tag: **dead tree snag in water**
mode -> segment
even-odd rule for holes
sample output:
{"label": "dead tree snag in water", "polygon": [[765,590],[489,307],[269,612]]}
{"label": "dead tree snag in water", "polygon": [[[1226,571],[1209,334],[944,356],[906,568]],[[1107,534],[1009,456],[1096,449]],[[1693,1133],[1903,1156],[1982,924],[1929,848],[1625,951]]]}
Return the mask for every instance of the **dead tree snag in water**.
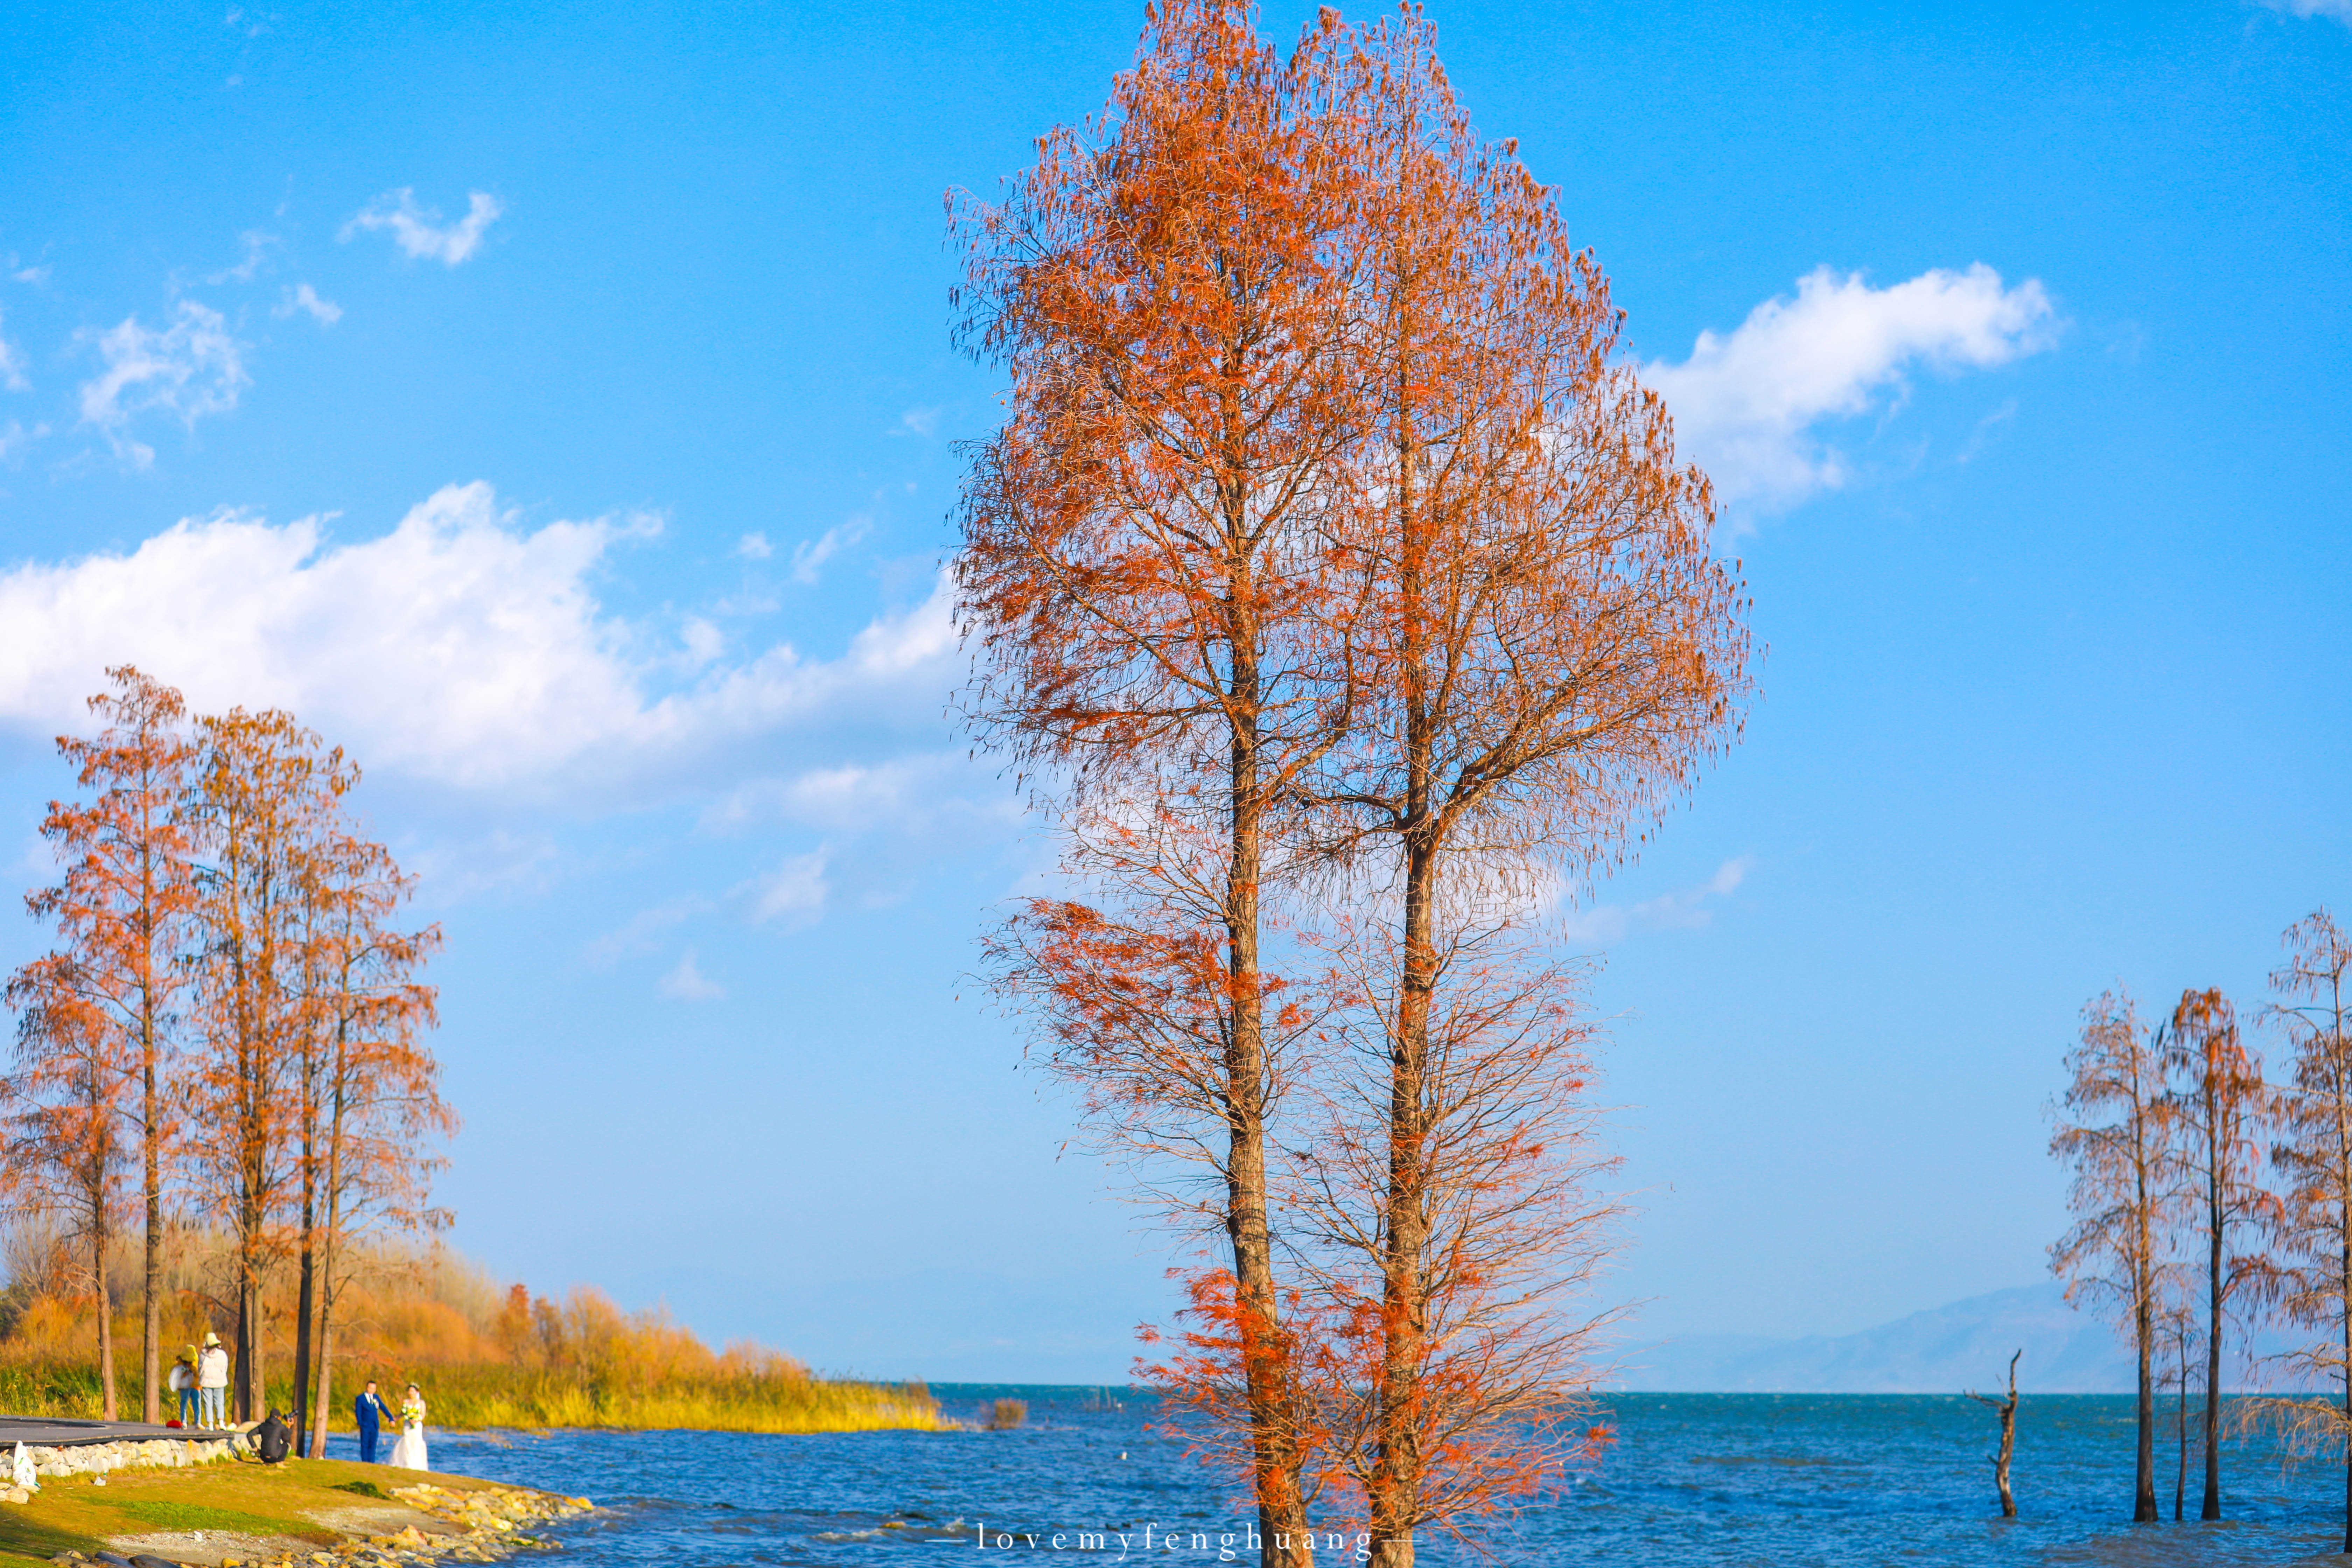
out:
{"label": "dead tree snag in water", "polygon": [[2021,1355],[2021,1349],[2012,1354],[2009,1366],[2007,1395],[2004,1400],[1969,1391],[1969,1397],[1992,1408],[1997,1412],[2000,1423],[1998,1449],[1991,1458],[2002,1518],[2014,1519],[2018,1515],[2011,1487],[2011,1471],[2014,1449],[2015,1420],[2018,1405],[2015,1365]]}

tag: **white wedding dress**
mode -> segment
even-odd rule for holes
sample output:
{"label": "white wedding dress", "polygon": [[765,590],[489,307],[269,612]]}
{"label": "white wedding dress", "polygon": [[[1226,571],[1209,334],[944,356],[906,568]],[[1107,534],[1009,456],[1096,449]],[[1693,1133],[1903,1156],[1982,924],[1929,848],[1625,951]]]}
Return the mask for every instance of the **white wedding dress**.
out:
{"label": "white wedding dress", "polygon": [[403,1430],[388,1458],[389,1466],[428,1471],[429,1466],[422,1411],[411,1414],[404,1406]]}

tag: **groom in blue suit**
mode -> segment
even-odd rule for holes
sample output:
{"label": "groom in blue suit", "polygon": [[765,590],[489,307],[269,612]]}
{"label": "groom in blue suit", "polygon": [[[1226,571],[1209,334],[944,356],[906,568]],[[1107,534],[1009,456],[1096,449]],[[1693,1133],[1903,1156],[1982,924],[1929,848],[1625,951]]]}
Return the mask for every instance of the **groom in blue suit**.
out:
{"label": "groom in blue suit", "polygon": [[362,1463],[375,1463],[381,1422],[391,1414],[379,1398],[375,1381],[369,1380],[355,1402],[354,1409]]}

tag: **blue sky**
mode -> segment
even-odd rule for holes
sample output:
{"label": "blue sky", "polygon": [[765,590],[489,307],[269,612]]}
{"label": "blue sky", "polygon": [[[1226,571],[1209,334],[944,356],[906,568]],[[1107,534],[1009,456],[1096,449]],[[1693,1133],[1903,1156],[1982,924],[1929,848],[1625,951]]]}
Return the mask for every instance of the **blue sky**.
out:
{"label": "blue sky", "polygon": [[[445,1186],[459,1245],[502,1276],[666,1303],[711,1338],[755,1335],[836,1371],[1098,1381],[1123,1375],[1132,1324],[1162,1310],[1161,1257],[1063,1139],[1068,1120],[965,982],[980,924],[1040,861],[1016,801],[940,716],[959,665],[937,588],[962,439],[990,427],[995,385],[948,347],[941,193],[994,188],[1045,128],[1094,111],[1135,45],[1135,5],[312,6],[44,6],[17,26],[0,82],[0,859],[13,886],[40,880],[39,803],[66,785],[47,748],[108,662],[131,658],[206,705],[286,703],[362,760],[364,805],[448,931],[441,1048],[465,1124]],[[1609,960],[1593,994],[1638,1222],[1612,1289],[1643,1303],[1641,1333],[1835,1331],[2034,1278],[2063,1215],[2042,1116],[2082,1001],[2117,978],[2151,997],[2219,983],[2252,1005],[2284,925],[2321,902],[2351,905],[2352,580],[2352,20],[2343,4],[2022,7],[1433,5],[1450,73],[1486,134],[1513,137],[1612,277],[1631,346],[1724,490],[1767,656],[1747,738],[1565,933]],[[0,916],[0,960],[21,962],[43,935]]]}

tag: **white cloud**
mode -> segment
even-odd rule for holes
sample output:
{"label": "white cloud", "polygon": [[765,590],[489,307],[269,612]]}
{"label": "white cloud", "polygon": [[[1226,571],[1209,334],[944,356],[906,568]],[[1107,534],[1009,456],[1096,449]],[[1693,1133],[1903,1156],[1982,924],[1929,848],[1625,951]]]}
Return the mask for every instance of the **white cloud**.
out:
{"label": "white cloud", "polygon": [[249,379],[243,367],[246,346],[232,334],[223,315],[194,300],[181,300],[172,324],[153,331],[142,326],[134,316],[102,332],[81,331],[76,341],[95,343],[105,368],[79,388],[82,422],[103,431],[117,455],[143,468],[152,460],[152,449],[129,436],[130,423],[141,412],[156,411],[173,416],[190,429],[200,416],[233,410]]}
{"label": "white cloud", "polygon": [[49,433],[49,428],[46,423],[37,423],[28,429],[13,417],[0,427],[0,462],[14,462],[20,457],[23,450]]}
{"label": "white cloud", "polygon": [[789,930],[813,923],[824,911],[831,890],[824,875],[828,860],[828,850],[822,848],[785,859],[773,872],[754,880],[750,889],[752,900],[752,919],[758,922],[782,920]]}
{"label": "white cloud", "polygon": [[2265,8],[2300,18],[2328,17],[2352,25],[2352,0],[2254,0]]}
{"label": "white cloud", "polygon": [[943,409],[938,406],[919,406],[909,408],[902,414],[898,426],[889,433],[894,436],[908,435],[927,438],[935,435]]}
{"label": "white cloud", "polygon": [[264,268],[269,248],[280,242],[278,237],[258,230],[247,231],[240,237],[245,248],[244,258],[238,265],[209,276],[207,281],[214,286],[230,280],[249,281]]}
{"label": "white cloud", "polygon": [[736,549],[736,553],[746,560],[768,560],[773,553],[772,547],[763,532],[753,531],[742,535]]}
{"label": "white cloud", "polygon": [[692,917],[708,912],[712,907],[709,900],[698,895],[689,895],[639,911],[621,927],[589,942],[585,951],[593,963],[607,963],[625,954],[651,951],[656,938]]}
{"label": "white cloud", "polygon": [[332,325],[341,318],[343,311],[340,306],[319,296],[310,283],[304,281],[293,289],[282,290],[280,302],[270,310],[273,317],[285,320],[299,310],[309,313],[322,326]]}
{"label": "white cloud", "polygon": [[128,661],[183,688],[194,707],[286,706],[373,768],[460,788],[558,797],[583,805],[713,790],[761,771],[760,750],[786,730],[832,721],[930,725],[960,667],[945,577],[919,605],[873,619],[835,659],[805,659],[788,643],[677,673],[702,656],[677,632],[605,615],[590,582],[614,546],[652,531],[643,519],[556,521],[528,531],[481,483],[444,488],[381,537],[331,544],[315,518],[279,526],[237,512],[183,521],[130,552],[0,572],[0,724],[37,737],[84,721],[82,699],[102,684],[105,666]]}
{"label": "white cloud", "polygon": [[788,777],[752,779],[730,790],[702,811],[699,825],[704,831],[729,833],[778,821],[834,832],[857,832],[887,826],[899,838],[929,829],[945,816],[957,823],[977,812],[1003,815],[1018,809],[1011,796],[992,793],[983,805],[958,792],[979,771],[965,752],[942,751],[898,757],[876,763],[850,763],[808,769]]}
{"label": "white cloud", "polygon": [[1864,414],[1882,403],[1899,404],[1914,365],[1944,372],[1996,366],[2053,346],[2055,322],[2052,302],[2037,279],[2006,289],[1993,269],[1979,263],[1961,273],[1938,268],[1885,289],[1872,289],[1858,273],[1842,276],[1824,266],[1799,280],[1795,298],[1777,297],[1759,305],[1727,336],[1704,331],[1684,363],[1651,363],[1642,378],[1664,397],[1675,420],[1678,447],[1713,476],[1721,500],[1771,509],[1790,507],[1818,489],[1838,488],[1850,477],[1843,458],[1811,433],[1820,421]]}
{"label": "white cloud", "polygon": [[677,999],[691,1001],[719,1000],[726,995],[725,989],[701,974],[698,969],[694,952],[689,948],[677,963],[660,981],[659,987],[663,994]]}
{"label": "white cloud", "polygon": [[1706,882],[1631,905],[1599,904],[1563,911],[1559,917],[1562,934],[1566,939],[1608,946],[1635,930],[1700,929],[1711,923],[1715,906],[1738,889],[1753,866],[1753,857],[1742,856],[1724,862]]}
{"label": "white cloud", "polygon": [[724,634],[714,623],[699,616],[688,616],[680,626],[681,661],[686,668],[698,669],[717,662],[724,653],[726,641]]}
{"label": "white cloud", "polygon": [[870,527],[870,518],[859,513],[828,529],[815,540],[804,542],[795,546],[792,559],[792,577],[797,584],[813,584],[818,582],[821,566],[839,551],[862,540]]}
{"label": "white cloud", "polygon": [[18,350],[4,337],[0,335],[0,387],[17,391],[29,390],[30,384],[24,373],[24,362]]}
{"label": "white cloud", "polygon": [[358,230],[390,230],[403,252],[412,258],[432,258],[454,268],[475,253],[488,225],[503,212],[502,205],[487,192],[470,192],[468,215],[456,223],[446,223],[437,209],[421,208],[415,201],[412,189],[404,187],[380,195],[345,224],[338,237],[347,242]]}

